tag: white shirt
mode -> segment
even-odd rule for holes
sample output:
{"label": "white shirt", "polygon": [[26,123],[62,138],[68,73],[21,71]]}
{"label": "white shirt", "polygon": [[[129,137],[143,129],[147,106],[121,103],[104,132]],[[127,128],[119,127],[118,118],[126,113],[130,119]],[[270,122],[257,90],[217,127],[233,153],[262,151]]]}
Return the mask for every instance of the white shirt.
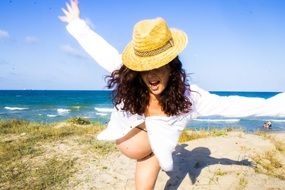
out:
{"label": "white shirt", "polygon": [[[189,113],[177,116],[151,116],[145,117],[144,115],[132,114],[125,111],[114,109],[109,122],[107,128],[100,133],[97,137],[98,140],[115,140],[122,137],[135,127],[144,122],[146,126],[151,147],[159,162],[162,169],[166,171],[171,171],[173,167],[172,153],[175,149],[181,132],[186,126],[189,121],[199,116],[211,116],[236,117],[259,116],[266,116],[285,117],[285,93],[281,93],[269,99],[257,98],[249,98],[237,96],[233,96],[223,97],[212,94],[200,88],[196,85],[191,85],[191,91],[189,98],[193,104],[192,109]],[[75,19],[74,21],[67,25],[67,30],[79,43],[88,54],[100,65],[108,71],[111,72],[121,67],[122,63],[120,53],[100,36],[96,33],[81,19]]]}

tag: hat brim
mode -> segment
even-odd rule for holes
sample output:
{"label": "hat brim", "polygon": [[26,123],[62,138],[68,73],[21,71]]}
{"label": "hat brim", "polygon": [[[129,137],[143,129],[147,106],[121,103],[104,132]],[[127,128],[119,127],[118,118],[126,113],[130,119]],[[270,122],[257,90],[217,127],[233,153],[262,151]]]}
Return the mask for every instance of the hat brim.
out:
{"label": "hat brim", "polygon": [[182,52],[186,46],[188,41],[187,34],[184,32],[180,30],[174,29],[170,29],[170,30],[172,34],[173,43],[174,45],[165,51],[156,55],[152,56],[142,57],[135,54],[132,42],[129,43],[123,51],[122,56],[122,61],[125,66],[130,69],[136,71],[146,71],[158,68],[163,66],[169,63],[170,62]]}

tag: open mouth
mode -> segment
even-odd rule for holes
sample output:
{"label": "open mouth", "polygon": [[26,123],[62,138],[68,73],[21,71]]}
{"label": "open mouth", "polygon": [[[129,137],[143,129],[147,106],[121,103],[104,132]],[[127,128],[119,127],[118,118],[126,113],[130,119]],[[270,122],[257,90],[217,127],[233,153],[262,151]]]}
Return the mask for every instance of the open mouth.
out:
{"label": "open mouth", "polygon": [[153,92],[154,91],[158,90],[160,81],[149,81],[150,88]]}

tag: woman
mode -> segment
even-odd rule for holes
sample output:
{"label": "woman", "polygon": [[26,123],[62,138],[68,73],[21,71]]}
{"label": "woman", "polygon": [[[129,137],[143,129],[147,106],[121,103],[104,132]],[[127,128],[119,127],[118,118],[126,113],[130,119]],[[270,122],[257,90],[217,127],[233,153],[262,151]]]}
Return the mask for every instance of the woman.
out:
{"label": "woman", "polygon": [[[136,189],[153,189],[161,167],[165,171],[171,171],[173,167],[172,153],[174,150],[181,132],[185,127],[188,121],[197,116],[219,115],[227,117],[258,116],[268,116],[285,115],[284,108],[271,112],[266,100],[261,98],[243,98],[241,102],[236,102],[237,97],[220,97],[209,93],[192,84],[191,91],[187,82],[185,73],[177,55],[187,46],[187,36],[183,31],[169,28],[164,19],[160,18],[139,21],[134,27],[132,42],[128,43],[121,56],[116,49],[109,44],[100,36],[89,28],[85,22],[79,18],[80,12],[76,1],[71,1],[71,5],[67,5],[67,10],[63,9],[65,16],[59,17],[62,21],[68,23],[67,28],[69,32],[91,56],[99,64],[113,74],[109,75],[108,87],[114,89],[114,95],[113,100],[115,107],[110,120],[106,129],[96,137],[100,140],[115,140],[118,147],[122,153],[131,158],[137,160],[136,166],[135,181]],[[274,103],[284,99],[284,93],[274,99]]]}

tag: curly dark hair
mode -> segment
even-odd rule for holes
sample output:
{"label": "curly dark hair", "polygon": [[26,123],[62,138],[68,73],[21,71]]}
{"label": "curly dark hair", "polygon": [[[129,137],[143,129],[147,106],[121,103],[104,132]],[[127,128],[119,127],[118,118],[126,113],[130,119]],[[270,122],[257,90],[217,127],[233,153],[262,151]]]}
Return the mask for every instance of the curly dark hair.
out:
{"label": "curly dark hair", "polygon": [[[133,114],[137,114],[142,115],[145,111],[149,102],[149,92],[147,87],[140,76],[140,72],[131,70],[123,65],[121,68],[112,72],[111,75],[106,77],[107,81],[107,88],[113,89],[113,104],[116,106],[123,102],[123,106],[122,110],[127,111]],[[162,111],[169,116],[177,115],[189,112],[191,109],[192,104],[186,95],[185,96],[186,92],[190,90],[185,71],[182,67],[182,64],[178,57],[177,57],[169,63],[170,69],[170,74],[167,86],[161,94],[160,93],[159,103],[162,107]]]}

